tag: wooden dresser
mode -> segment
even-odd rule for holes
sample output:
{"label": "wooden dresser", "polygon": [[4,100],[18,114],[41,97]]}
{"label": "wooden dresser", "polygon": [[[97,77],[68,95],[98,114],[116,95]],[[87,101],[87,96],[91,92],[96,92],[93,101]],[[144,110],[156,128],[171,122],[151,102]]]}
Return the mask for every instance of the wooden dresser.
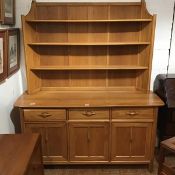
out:
{"label": "wooden dresser", "polygon": [[3,175],[44,175],[43,168],[41,153],[41,149],[40,138],[38,134],[33,134],[29,133],[31,134],[1,134],[0,137],[0,174]]}
{"label": "wooden dresser", "polygon": [[47,164],[148,164],[151,171],[153,161],[156,130],[157,110],[163,103],[156,95],[149,91],[155,27],[155,16],[152,16],[147,12],[144,0],[140,3],[57,3],[37,2],[33,1],[31,9],[28,15],[22,16],[23,30],[28,88],[26,92],[20,97],[14,105],[20,109],[22,130],[24,132],[39,132],[42,136],[42,147],[44,163]]}

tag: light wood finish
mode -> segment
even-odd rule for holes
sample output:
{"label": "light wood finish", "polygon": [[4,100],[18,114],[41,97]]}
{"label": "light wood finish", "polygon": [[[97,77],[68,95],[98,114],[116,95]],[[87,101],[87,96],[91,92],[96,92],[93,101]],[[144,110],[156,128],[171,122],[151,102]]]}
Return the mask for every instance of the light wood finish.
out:
{"label": "light wood finish", "polygon": [[69,67],[71,66],[65,67],[67,66],[63,67],[45,67],[43,66],[41,67],[42,66],[38,67],[31,68],[31,70],[137,70],[148,69],[147,67],[141,66],[109,66],[105,67],[99,66],[90,66],[86,67],[80,66],[75,67],[73,66]]}
{"label": "light wood finish", "polygon": [[[91,88],[95,85],[96,89],[114,87],[118,90],[122,90],[123,86],[128,87],[132,86],[132,89],[149,90],[150,75],[155,25],[155,17],[148,14],[145,8],[145,3],[57,3],[37,3],[33,1],[31,10],[28,15],[22,17],[24,37],[24,41],[26,56],[26,65],[28,84],[28,94],[37,92],[41,90],[52,90],[52,85],[66,87],[72,89],[76,89],[88,87]],[[133,70],[134,72],[127,72],[126,70]],[[121,77],[124,77],[123,82],[121,82]],[[117,70],[125,70],[121,73]],[[85,72],[78,72],[82,70]],[[47,72],[52,71],[51,74]]]}
{"label": "light wood finish", "polygon": [[150,92],[127,92],[129,91],[123,92],[119,92],[108,90],[110,91],[95,91],[95,88],[94,91],[72,91],[74,92],[66,91],[40,91],[39,93],[31,94],[24,93],[23,95],[19,97],[15,104],[16,107],[25,108],[32,108],[30,109],[39,108],[43,108],[45,109],[43,110],[48,110],[44,108],[65,108],[94,107],[149,107],[155,107],[164,105],[164,104],[157,95],[154,94]]}
{"label": "light wood finish", "polygon": [[67,43],[51,42],[46,43],[42,42],[40,43],[28,43],[28,45],[33,46],[107,46],[105,45],[109,46],[107,45],[111,46],[120,45],[118,46],[125,45],[148,45],[151,43],[147,42],[110,42],[108,43],[104,42],[106,43],[101,42],[97,43],[84,43],[80,42],[74,43],[71,42]]}
{"label": "light wood finish", "polygon": [[153,109],[147,108],[116,108],[118,109],[113,109],[112,114],[112,119],[146,119],[144,118],[149,119],[153,119],[153,113],[154,113]]}
{"label": "light wood finish", "polygon": [[105,23],[112,22],[110,23],[115,22],[150,22],[153,20],[151,19],[117,19],[113,20],[26,20],[26,22],[35,23],[71,23],[69,22],[74,23],[95,23],[100,22]]}
{"label": "light wood finish", "polygon": [[43,110],[44,109],[40,110],[41,109],[33,110],[25,109],[24,112],[24,119],[26,122],[29,121],[27,122],[38,121],[42,122],[47,121],[53,121],[66,120],[66,111],[64,110],[47,110],[49,109],[45,110],[47,109]]}
{"label": "light wood finish", "polygon": [[1,134],[0,137],[0,165],[0,174],[5,175],[44,175],[42,160],[41,155],[41,151],[40,138],[38,134]]}
{"label": "light wood finish", "polygon": [[86,108],[84,109],[70,109],[69,112],[69,120],[91,120],[89,121],[94,120],[108,120],[109,122],[109,110],[107,109],[102,109],[98,110],[100,109],[88,108],[88,109]]}
{"label": "light wood finish", "polygon": [[70,162],[83,162],[83,161],[108,162],[109,158],[108,159],[109,135],[109,123],[101,122],[91,122],[85,123],[81,122],[75,123],[77,122],[70,122],[69,124],[70,150]]}
{"label": "light wood finish", "polygon": [[22,17],[28,88],[26,92],[16,101],[15,106],[20,108],[21,124],[23,132],[39,132],[42,136],[42,144],[44,164],[137,164],[148,164],[150,172],[152,170],[154,151],[157,114],[157,108],[164,104],[156,95],[149,91],[155,24],[156,19],[147,12],[145,2],[135,3],[40,3],[33,0],[31,9],[28,15]]}
{"label": "light wood finish", "polygon": [[67,134],[66,122],[50,123],[40,123],[36,122],[34,123],[25,123],[23,132],[28,133],[32,133],[30,132],[36,133],[40,133],[42,137],[42,146],[43,160],[45,164],[53,164],[61,162],[64,163],[66,160],[67,162],[67,138],[66,140]]}
{"label": "light wood finish", "polygon": [[135,120],[135,122],[129,123],[112,122],[112,131],[111,136],[112,134],[111,155],[111,161],[117,161],[122,163],[123,162],[125,163],[130,161],[134,162],[135,161],[137,162],[142,161],[146,163],[148,163],[150,158],[150,154],[151,146],[150,148],[151,142],[151,137],[152,123],[145,123],[147,122],[142,123]]}

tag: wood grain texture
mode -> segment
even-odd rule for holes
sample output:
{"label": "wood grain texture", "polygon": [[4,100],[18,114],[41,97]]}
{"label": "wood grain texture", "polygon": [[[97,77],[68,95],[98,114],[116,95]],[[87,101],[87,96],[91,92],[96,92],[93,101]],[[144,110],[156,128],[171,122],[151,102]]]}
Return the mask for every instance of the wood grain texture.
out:
{"label": "wood grain texture", "polygon": [[99,122],[91,123],[93,122],[86,123],[80,122],[76,123],[74,122],[70,122],[69,124],[70,138],[70,162],[80,162],[86,161],[84,162],[90,161],[94,162],[93,161],[97,162],[99,161],[108,162],[108,153],[109,141],[108,143],[109,135],[109,123],[103,123]]}
{"label": "wood grain texture", "polygon": [[101,66],[94,66],[88,65],[90,66],[66,66],[68,67],[64,66],[57,66],[59,67],[53,66],[54,67],[48,66],[32,67],[31,70],[51,70],[49,71],[54,70],[133,70],[131,69],[135,70],[139,69],[137,70],[148,69],[147,67],[141,66],[103,66],[105,67]]}
{"label": "wood grain texture", "polygon": [[28,90],[16,101],[15,106],[21,108],[21,122],[23,132],[39,132],[42,136],[42,145],[44,164],[147,164],[152,171],[155,140],[157,113],[157,107],[165,104],[154,94],[149,90],[155,23],[155,18],[148,13],[144,1],[140,3],[43,3],[33,2],[31,11],[23,18],[24,34],[24,42],[26,54],[28,85]]}
{"label": "wood grain texture", "polygon": [[[23,19],[24,39],[26,53],[28,88],[28,93],[33,93],[42,90],[50,90],[63,88],[73,90],[84,89],[84,87],[103,89],[111,87],[117,90],[123,88],[128,89],[149,90],[150,74],[151,68],[153,41],[153,32],[155,28],[155,18],[148,14],[145,3],[57,3],[39,3],[33,2],[31,11]],[[81,72],[78,70],[95,70],[97,71]],[[125,70],[122,72],[115,72],[115,70]],[[99,67],[97,66],[104,66],[109,68]],[[100,70],[111,70],[110,72]],[[135,70],[133,72],[127,70]],[[63,70],[62,72],[56,70]],[[51,74],[47,72],[52,71]],[[32,64],[36,61],[35,65]]]}
{"label": "wood grain texture", "polygon": [[106,19],[108,20],[103,19],[99,20],[101,19],[97,20],[98,19],[94,20],[95,19],[89,20],[91,19],[85,20],[78,20],[80,19],[74,20],[62,20],[54,19],[56,20],[50,19],[52,20],[47,19],[49,20],[45,19],[47,20],[26,20],[26,22],[33,23],[100,23],[98,22],[106,23],[111,22],[111,23],[115,22],[113,23],[118,22],[150,22],[153,20],[151,19],[108,19],[110,20]]}
{"label": "wood grain texture", "polygon": [[82,46],[80,45],[85,46],[105,46],[107,45],[111,46],[115,45],[113,46],[117,45],[116,46],[120,45],[118,46],[125,45],[148,45],[151,43],[149,42],[108,42],[110,43],[104,42],[74,42],[74,43],[72,42],[68,43],[64,42],[66,43],[62,42],[64,43],[58,42],[37,42],[39,43],[35,42],[31,42],[33,43],[28,43],[29,46]]}
{"label": "wood grain texture", "polygon": [[129,123],[112,122],[112,145],[111,143],[112,148],[111,153],[112,161],[116,161],[120,162],[125,161],[147,161],[149,158],[149,154],[151,147],[150,149],[151,135],[152,123],[133,123]]}
{"label": "wood grain texture", "polygon": [[[26,94],[26,93],[22,96],[16,101],[15,106],[20,107],[27,107],[31,108],[44,107],[54,107],[58,108],[67,107],[85,107],[85,104],[89,104],[90,107],[107,107],[132,106],[161,106],[165,104],[154,94],[153,93],[135,92],[124,93],[112,91],[105,92],[95,91],[84,91],[86,92],[81,91],[73,92],[75,91],[69,92],[63,92],[65,91],[60,92],[54,91],[56,92],[46,91],[41,91],[41,92],[34,94],[29,94],[31,95]],[[66,102],[69,101],[69,103]]]}
{"label": "wood grain texture", "polygon": [[41,155],[40,144],[39,135],[37,134],[3,134],[1,135],[0,136],[0,164],[0,174],[5,175],[44,175],[42,162]]}
{"label": "wood grain texture", "polygon": [[25,122],[23,133],[38,133],[41,135],[42,139],[42,148],[43,162],[46,164],[54,164],[59,162],[63,163],[67,161],[67,139],[65,139],[67,136],[67,127],[65,122],[59,122],[51,123],[47,122],[46,124],[46,121],[43,123],[39,120],[34,122],[28,123],[30,122]]}
{"label": "wood grain texture", "polygon": [[30,110],[26,109],[25,111],[24,109],[24,120],[30,122],[38,121],[42,122],[49,121],[59,121],[63,120],[62,121],[66,120],[66,111],[64,110],[42,110],[44,109]]}

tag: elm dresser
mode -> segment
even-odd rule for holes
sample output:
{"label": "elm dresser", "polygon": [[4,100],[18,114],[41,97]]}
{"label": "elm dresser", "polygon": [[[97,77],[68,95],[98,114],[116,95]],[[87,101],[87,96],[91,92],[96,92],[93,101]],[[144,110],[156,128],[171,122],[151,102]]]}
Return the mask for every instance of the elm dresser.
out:
{"label": "elm dresser", "polygon": [[164,104],[154,93],[150,92],[150,83],[156,16],[147,13],[145,1],[140,2],[100,3],[70,3],[40,2],[32,1],[31,11],[25,16],[22,16],[26,68],[27,86],[27,91],[16,101],[15,106],[20,109],[22,132],[26,133],[35,132],[40,133],[42,137],[42,148],[44,164],[147,164],[151,171],[153,163],[157,116],[157,109]]}

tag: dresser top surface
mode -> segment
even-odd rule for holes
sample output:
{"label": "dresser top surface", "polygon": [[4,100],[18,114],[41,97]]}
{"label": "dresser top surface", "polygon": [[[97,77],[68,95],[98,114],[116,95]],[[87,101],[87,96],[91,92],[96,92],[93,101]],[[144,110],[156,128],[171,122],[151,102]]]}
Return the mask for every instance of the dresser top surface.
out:
{"label": "dresser top surface", "polygon": [[105,91],[106,92],[98,91],[81,91],[83,92],[77,91],[72,92],[70,91],[67,92],[63,91],[40,91],[40,92],[33,94],[29,95],[25,93],[19,97],[15,104],[16,107],[27,108],[38,108],[42,107],[59,108],[65,108],[86,107],[116,107],[143,106],[161,106],[165,104],[160,100],[158,96],[151,92],[127,92]]}
{"label": "dresser top surface", "polygon": [[39,135],[37,134],[0,134],[0,174],[5,175],[22,175],[26,173],[30,159],[38,139]]}

